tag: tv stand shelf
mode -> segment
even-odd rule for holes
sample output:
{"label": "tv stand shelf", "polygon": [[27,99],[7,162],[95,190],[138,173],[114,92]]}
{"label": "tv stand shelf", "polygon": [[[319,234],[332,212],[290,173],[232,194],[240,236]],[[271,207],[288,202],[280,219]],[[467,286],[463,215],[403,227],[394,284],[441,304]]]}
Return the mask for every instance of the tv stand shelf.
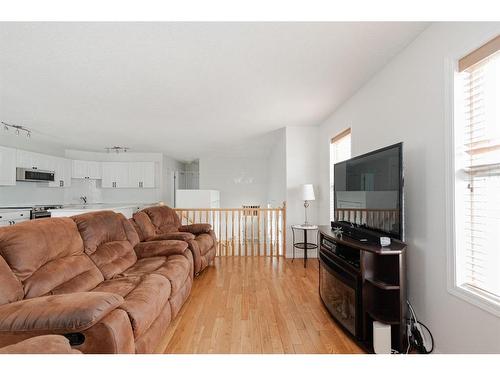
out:
{"label": "tv stand shelf", "polygon": [[[360,328],[354,336],[358,343],[370,351],[373,351],[373,322],[377,321],[391,325],[391,331],[392,347],[400,352],[406,349],[406,319],[407,315],[406,294],[406,244],[398,240],[392,240],[389,246],[383,247],[373,242],[359,241],[351,237],[344,235],[339,238],[335,235],[330,226],[320,226],[320,252],[330,253],[330,258],[334,261],[338,260],[334,253],[340,248],[348,248],[353,252],[359,252],[359,265],[357,272],[359,283],[357,287],[361,294],[359,305],[360,320],[359,324]],[[323,244],[323,238],[332,243],[337,250],[333,251]],[[337,263],[342,267],[342,262]]]}
{"label": "tv stand shelf", "polygon": [[400,288],[400,286],[398,285],[390,284],[383,281],[371,278],[366,278],[365,281],[370,283],[379,288],[385,290],[399,290]]}

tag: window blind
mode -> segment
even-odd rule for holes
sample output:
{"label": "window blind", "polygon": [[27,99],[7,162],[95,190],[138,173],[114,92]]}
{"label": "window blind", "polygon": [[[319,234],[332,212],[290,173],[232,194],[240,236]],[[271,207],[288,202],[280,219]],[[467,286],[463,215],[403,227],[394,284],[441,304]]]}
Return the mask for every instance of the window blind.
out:
{"label": "window blind", "polygon": [[459,62],[459,67],[464,68],[461,73],[463,85],[463,145],[457,145],[463,153],[464,171],[466,182],[463,194],[464,214],[463,220],[464,235],[463,254],[460,267],[461,283],[473,288],[495,299],[500,299],[500,53],[497,48],[491,51],[491,41],[488,45],[489,55],[484,56],[484,46],[477,50],[476,59],[472,58],[474,53],[467,56]]}
{"label": "window blind", "polygon": [[334,221],[334,170],[333,168],[334,164],[348,159],[351,157],[351,130],[350,128],[343,131],[331,139],[330,152],[330,219]]}

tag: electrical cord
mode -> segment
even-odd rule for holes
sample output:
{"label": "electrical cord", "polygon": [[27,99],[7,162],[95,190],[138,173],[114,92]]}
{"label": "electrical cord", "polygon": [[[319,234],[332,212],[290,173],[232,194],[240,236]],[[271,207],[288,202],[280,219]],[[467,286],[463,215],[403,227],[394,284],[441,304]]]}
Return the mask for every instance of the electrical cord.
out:
{"label": "electrical cord", "polygon": [[[406,354],[408,354],[413,343],[416,348],[420,353],[429,354],[434,350],[434,338],[429,328],[423,323],[419,321],[413,308],[409,301],[406,301],[408,305],[410,312],[410,318],[405,319],[409,322],[407,326],[407,345]],[[423,330],[419,329],[417,325],[424,327],[428,333],[430,337],[431,341],[431,347],[428,351],[424,344]],[[413,338],[413,340],[410,339]]]}

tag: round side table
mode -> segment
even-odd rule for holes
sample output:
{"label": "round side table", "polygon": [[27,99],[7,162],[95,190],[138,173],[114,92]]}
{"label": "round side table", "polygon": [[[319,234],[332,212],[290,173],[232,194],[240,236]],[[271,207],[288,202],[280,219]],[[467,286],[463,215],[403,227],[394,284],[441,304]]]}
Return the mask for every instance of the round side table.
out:
{"label": "round side table", "polygon": [[[314,225],[307,225],[301,224],[299,225],[291,225],[292,230],[293,246],[293,256],[292,263],[295,258],[295,249],[304,249],[304,268],[306,267],[308,250],[318,249],[317,239],[315,244],[308,242],[308,231],[316,231],[316,238],[317,238],[318,226]],[[303,238],[304,238],[303,242],[295,242],[296,235],[295,237],[295,231],[303,231]]]}

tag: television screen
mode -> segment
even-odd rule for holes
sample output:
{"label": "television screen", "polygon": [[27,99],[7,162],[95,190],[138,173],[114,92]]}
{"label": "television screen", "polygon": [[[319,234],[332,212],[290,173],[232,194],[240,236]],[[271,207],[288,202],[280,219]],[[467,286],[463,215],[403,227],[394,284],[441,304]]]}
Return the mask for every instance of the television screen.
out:
{"label": "television screen", "polygon": [[403,182],[402,159],[402,142],[334,165],[334,197],[335,221],[342,221],[357,224],[362,227],[380,232],[401,240],[403,235],[402,226],[402,194]]}

